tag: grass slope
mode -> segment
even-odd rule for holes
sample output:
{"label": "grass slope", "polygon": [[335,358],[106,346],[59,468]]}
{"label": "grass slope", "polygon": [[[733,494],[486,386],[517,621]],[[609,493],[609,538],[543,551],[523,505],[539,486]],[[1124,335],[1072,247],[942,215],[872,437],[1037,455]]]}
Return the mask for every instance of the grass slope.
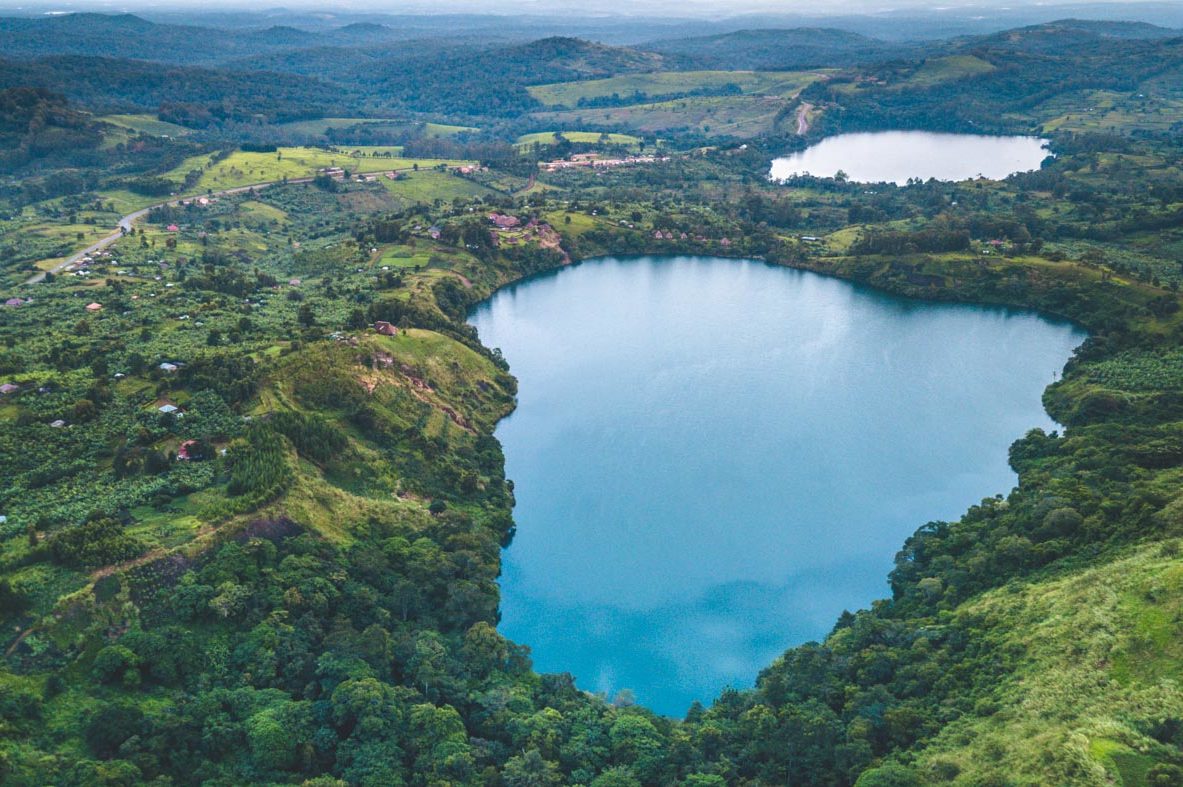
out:
{"label": "grass slope", "polygon": [[990,700],[979,703],[975,713],[946,727],[916,758],[921,770],[937,781],[942,773],[954,784],[1061,784],[1147,786],[1146,772],[1152,762],[1171,755],[1171,748],[1156,738],[1165,719],[1183,717],[1183,694],[1178,690],[1183,671],[1183,569],[1177,540],[1137,548],[1109,562],[1065,576],[1026,585],[1016,584],[993,591],[960,607],[954,616],[976,628],[984,628],[983,646],[998,653],[1023,653],[1019,669],[1000,684]]}

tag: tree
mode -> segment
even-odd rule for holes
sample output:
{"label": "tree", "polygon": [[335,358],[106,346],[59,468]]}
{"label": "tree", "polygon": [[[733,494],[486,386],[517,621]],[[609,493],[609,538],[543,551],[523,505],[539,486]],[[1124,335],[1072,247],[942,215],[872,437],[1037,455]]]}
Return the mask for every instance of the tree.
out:
{"label": "tree", "polygon": [[894,763],[887,763],[882,766],[865,771],[857,780],[855,787],[914,787],[918,784],[922,783],[915,772],[904,766]]}
{"label": "tree", "polygon": [[30,601],[26,595],[14,589],[8,579],[0,579],[0,619],[20,614],[30,607]]}
{"label": "tree", "polygon": [[1152,787],[1183,787],[1183,768],[1173,764],[1165,763],[1159,763],[1150,768],[1146,775],[1146,783]]}
{"label": "tree", "polygon": [[555,763],[545,760],[537,749],[532,749],[522,754],[511,758],[506,762],[502,774],[502,779],[506,787],[556,787],[562,784],[563,780],[558,767]]}
{"label": "tree", "polygon": [[619,762],[632,763],[659,750],[661,746],[660,736],[651,722],[643,716],[631,712],[621,716],[614,722],[609,731],[609,738],[614,756]]}
{"label": "tree", "polygon": [[86,422],[92,420],[98,412],[94,402],[87,399],[82,399],[75,402],[73,409],[73,417],[76,422]]}
{"label": "tree", "polygon": [[297,314],[297,319],[301,326],[305,328],[310,328],[316,325],[316,317],[310,305],[304,302],[299,308]]}
{"label": "tree", "polygon": [[92,675],[101,682],[109,683],[122,678],[125,671],[138,665],[138,657],[126,647],[117,644],[104,647],[96,656],[92,666]]}
{"label": "tree", "polygon": [[470,778],[474,767],[466,730],[459,713],[449,705],[438,707],[428,704],[420,704],[412,707],[410,715],[410,737],[418,750],[414,768],[424,777],[426,782],[462,782]]}
{"label": "tree", "polygon": [[303,701],[282,701],[260,711],[249,718],[245,724],[248,743],[255,761],[264,769],[293,770],[300,767],[300,756],[305,743],[311,735],[312,719],[310,703]]}
{"label": "tree", "polygon": [[477,621],[466,631],[461,651],[464,662],[475,676],[483,678],[494,672],[505,668],[508,659],[509,649],[507,642],[488,621]]}
{"label": "tree", "polygon": [[334,690],[331,696],[334,721],[340,728],[353,730],[355,735],[366,737],[380,738],[393,734],[395,727],[403,722],[403,712],[396,689],[372,677],[364,677],[342,681]]}
{"label": "tree", "polygon": [[592,781],[590,787],[641,787],[641,782],[635,777],[630,769],[624,766],[618,766],[604,771]]}
{"label": "tree", "polygon": [[119,748],[128,738],[139,733],[143,723],[143,713],[138,707],[119,704],[111,704],[103,706],[91,716],[85,728],[84,738],[88,746],[95,755],[102,759],[110,759],[118,752]]}
{"label": "tree", "polygon": [[446,675],[446,658],[447,652],[441,636],[434,631],[422,631],[416,636],[413,654],[408,662],[408,671],[426,696],[432,696],[433,688],[437,688]]}

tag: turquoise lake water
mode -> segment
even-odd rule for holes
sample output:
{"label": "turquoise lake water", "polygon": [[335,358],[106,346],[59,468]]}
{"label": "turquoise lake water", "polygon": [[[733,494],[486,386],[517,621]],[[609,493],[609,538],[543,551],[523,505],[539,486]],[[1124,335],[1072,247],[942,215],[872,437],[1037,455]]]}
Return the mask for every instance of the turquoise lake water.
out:
{"label": "turquoise lake water", "polygon": [[485,345],[501,348],[519,382],[519,407],[497,427],[517,499],[515,540],[504,554],[502,633],[531,647],[538,671],[573,673],[580,688],[612,695],[625,687],[658,712],[681,716],[693,699],[709,702],[726,686],[751,686],[758,672],[789,646],[825,636],[842,610],[862,608],[888,594],[886,575],[906,537],[929,520],[955,518],[981,498],[1009,491],[1016,479],[1006,462],[1008,445],[1032,427],[1056,428],[1040,405],[1041,394],[1085,335],[1069,324],[1002,309],[911,302],[817,275],[748,261],[680,257],[593,260],[505,288],[470,315]]}

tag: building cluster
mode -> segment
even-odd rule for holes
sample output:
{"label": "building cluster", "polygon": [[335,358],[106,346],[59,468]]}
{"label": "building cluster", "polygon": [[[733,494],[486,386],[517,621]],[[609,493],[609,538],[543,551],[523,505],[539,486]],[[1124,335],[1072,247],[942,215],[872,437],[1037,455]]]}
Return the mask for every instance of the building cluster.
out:
{"label": "building cluster", "polygon": [[[700,234],[691,235],[683,231],[679,232],[668,230],[654,229],[653,234],[654,240],[663,241],[681,240],[682,241],[693,241],[697,243],[702,243],[715,242],[716,239]],[[732,244],[732,240],[728,237],[724,237],[716,241],[723,247],[728,247]]]}
{"label": "building cluster", "polygon": [[554,172],[567,169],[588,168],[606,168],[635,165],[643,165],[669,161],[669,156],[642,155],[619,157],[605,157],[600,154],[592,153],[573,154],[571,158],[539,163],[540,168],[547,172]]}

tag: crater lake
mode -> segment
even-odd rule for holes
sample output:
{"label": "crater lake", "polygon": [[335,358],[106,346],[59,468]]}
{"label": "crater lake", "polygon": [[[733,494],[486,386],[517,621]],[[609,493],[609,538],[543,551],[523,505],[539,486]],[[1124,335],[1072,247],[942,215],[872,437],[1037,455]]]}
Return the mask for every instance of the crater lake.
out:
{"label": "crater lake", "polygon": [[1008,493],[1016,479],[1007,462],[1008,445],[1031,428],[1056,429],[1041,405],[1041,394],[1085,335],[1075,327],[1027,312],[906,300],[819,275],[748,260],[648,257],[592,260],[511,285],[476,307],[469,317],[486,346],[501,348],[519,382],[518,407],[497,427],[516,495],[516,537],[503,556],[501,631],[531,648],[538,671],[573,673],[580,688],[613,696],[625,688],[657,712],[681,716],[693,700],[709,701],[728,685],[745,686],[786,647],[826,636],[840,614],[888,595],[887,575],[906,537],[928,521],[955,518],[984,497]]}

